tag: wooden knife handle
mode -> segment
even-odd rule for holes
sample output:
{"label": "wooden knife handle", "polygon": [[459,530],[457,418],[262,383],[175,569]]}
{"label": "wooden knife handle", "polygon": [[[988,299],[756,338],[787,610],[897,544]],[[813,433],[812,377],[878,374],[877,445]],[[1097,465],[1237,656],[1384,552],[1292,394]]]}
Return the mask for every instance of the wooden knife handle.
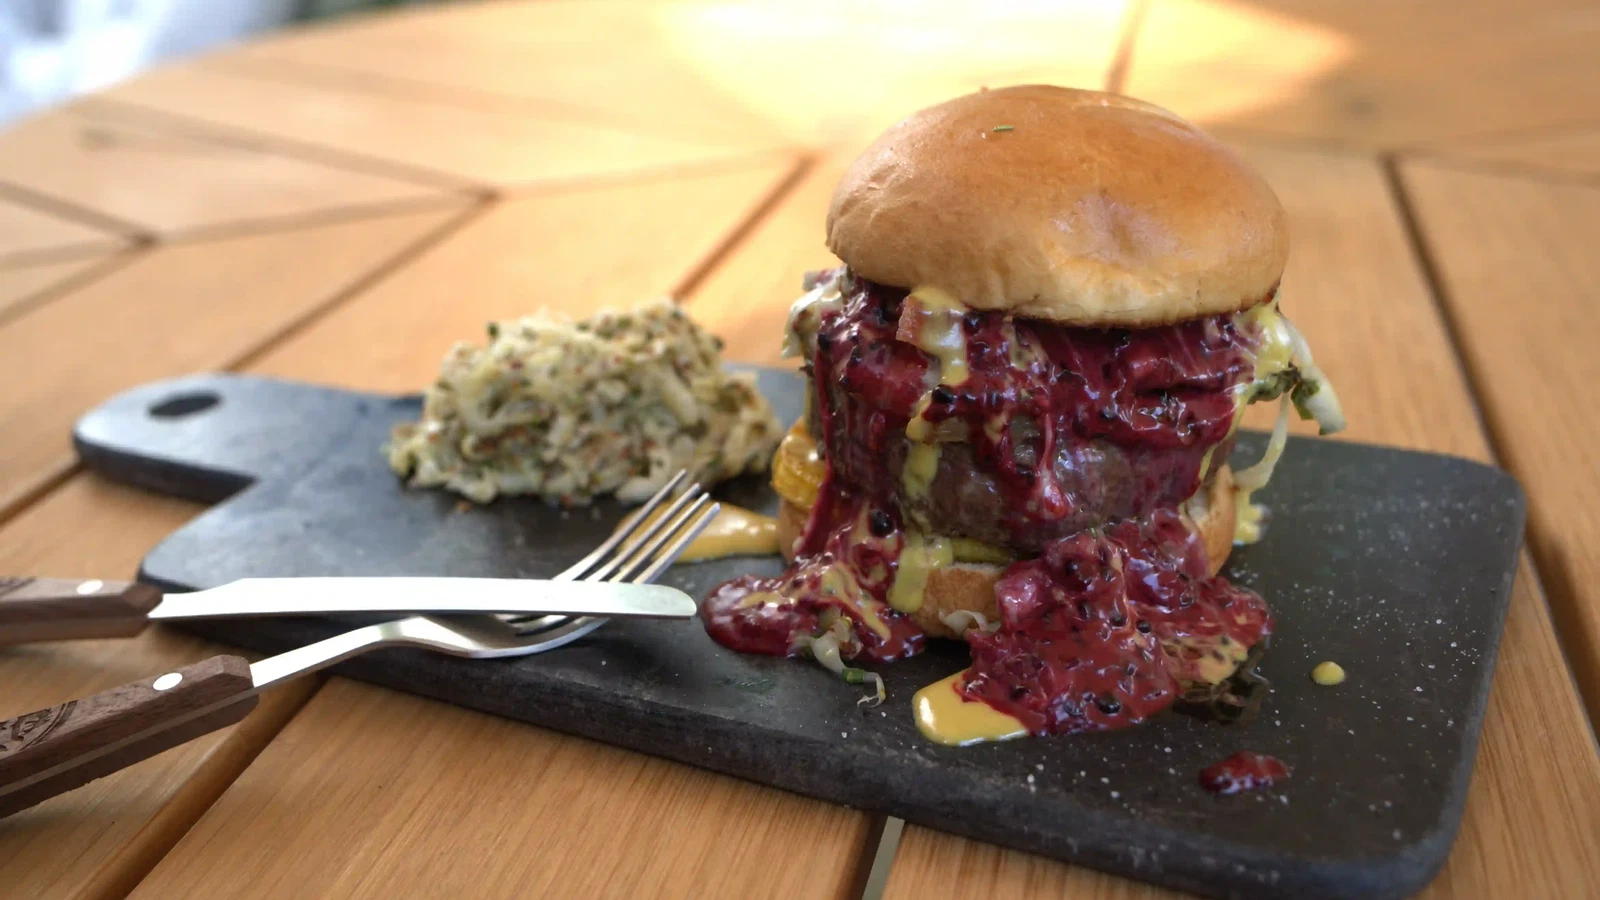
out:
{"label": "wooden knife handle", "polygon": [[241,657],[222,655],[152,678],[0,722],[0,817],[7,816],[244,718],[258,703],[248,663]]}
{"label": "wooden knife handle", "polygon": [[128,637],[138,634],[148,623],[148,614],[162,600],[162,592],[146,584],[94,580],[82,581],[59,579],[0,577],[0,646],[41,641],[94,638]]}

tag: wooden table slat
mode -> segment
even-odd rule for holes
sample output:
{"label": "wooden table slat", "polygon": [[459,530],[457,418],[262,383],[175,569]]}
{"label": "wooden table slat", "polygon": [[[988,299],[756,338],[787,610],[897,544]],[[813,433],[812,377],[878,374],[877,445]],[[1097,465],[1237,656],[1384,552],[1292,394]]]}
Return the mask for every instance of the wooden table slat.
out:
{"label": "wooden table slat", "polygon": [[312,328],[263,354],[250,368],[254,372],[376,391],[411,392],[434,379],[447,349],[458,340],[482,341],[486,322],[543,311],[580,318],[600,308],[628,306],[657,295],[673,293],[736,233],[741,222],[782,185],[798,162],[793,156],[776,156],[721,173],[667,177],[608,188],[513,197],[487,209],[479,219],[411,263],[402,274],[343,305]]}
{"label": "wooden table slat", "polygon": [[[167,851],[305,701],[316,684],[311,680],[267,692],[256,712],[245,721],[0,821],[0,872],[4,872],[4,896],[93,900],[123,896]],[[0,573],[76,576],[131,576],[146,550],[202,508],[81,476],[73,479],[20,517],[0,527]],[[6,718],[150,676],[222,652],[222,648],[161,629],[152,629],[136,639],[63,643],[0,648],[0,718]]]}
{"label": "wooden table slat", "polygon": [[0,382],[28,389],[0,392],[0,433],[5,434],[6,451],[0,455],[0,520],[38,484],[58,476],[74,464],[69,433],[75,418],[117,391],[148,380],[228,366],[270,342],[273,337],[324,307],[378,268],[449,224],[462,207],[456,204],[441,209],[149,249],[115,273],[0,325]]}
{"label": "wooden table slat", "polygon": [[287,82],[184,63],[161,68],[109,89],[100,96],[135,107],[156,110],[233,132],[293,146],[307,153],[328,152],[341,163],[420,178],[496,187],[512,187],[634,174],[662,168],[717,164],[775,146],[769,141],[758,146],[709,137],[665,137],[636,134],[610,127],[510,109],[493,109],[418,96],[354,89],[344,85]]}
{"label": "wooden table slat", "polygon": [[1035,81],[1098,88],[1110,68],[1129,1],[1064,4],[921,3],[915,7],[839,0],[772,0],[745,6],[707,0],[686,2],[543,0],[537,3],[495,3],[377,19],[355,26],[307,29],[220,55],[210,68],[436,100],[461,105],[615,124],[643,134],[723,141],[746,147],[864,141],[916,108],[985,86]]}
{"label": "wooden table slat", "polygon": [[240,225],[281,227],[297,220],[353,210],[375,210],[445,195],[439,187],[275,151],[204,128],[177,126],[90,99],[27,119],[0,134],[0,170],[4,179],[39,196],[122,223],[127,227],[168,238]]}
{"label": "wooden table slat", "polygon": [[52,262],[36,263],[14,267],[0,268],[0,322],[19,315],[27,308],[37,303],[40,295],[46,292],[58,292],[70,287],[85,276],[100,269],[108,263],[112,254],[96,253],[91,255]]}
{"label": "wooden table slat", "polygon": [[[0,287],[11,278],[11,268],[37,263],[71,260],[104,255],[126,244],[125,236],[98,228],[90,224],[37,208],[12,198],[0,198]],[[16,173],[0,168],[7,178],[14,178]],[[6,138],[0,138],[0,149],[7,144]]]}
{"label": "wooden table slat", "polygon": [[[1442,149],[1425,148],[1419,151],[1419,162],[1425,166],[1427,157],[1436,155],[1446,166],[1452,161],[1468,161],[1491,173],[1499,169],[1504,174],[1516,175],[1558,183],[1576,181],[1600,182],[1600,136],[1600,124],[1574,128],[1542,129],[1533,133],[1507,136],[1496,139],[1451,142]],[[1576,178],[1561,178],[1562,174]]]}
{"label": "wooden table slat", "polygon": [[1600,275],[1600,184],[1555,183],[1459,168],[1447,163],[1416,160],[1402,166],[1403,178],[1476,387],[1482,393],[1485,417],[1507,464],[1530,494],[1530,542],[1592,717],[1600,713],[1600,515],[1594,499],[1600,495],[1600,403],[1593,398],[1592,386],[1600,383],[1600,316],[1596,315]]}
{"label": "wooden table slat", "polygon": [[724,339],[727,359],[760,365],[797,366],[797,361],[781,359],[782,337],[790,303],[802,293],[803,272],[836,266],[840,262],[825,248],[822,216],[844,167],[837,155],[813,164],[791,193],[747,235],[738,249],[691,291],[684,301],[686,310],[698,322]]}
{"label": "wooden table slat", "polygon": [[1593,7],[1581,0],[1462,0],[1445,5],[1393,0],[1152,0],[1134,48],[1126,91],[1208,124],[1349,146],[1390,148],[1421,143],[1449,147],[1454,141],[1533,128],[1592,123],[1600,106],[1600,57],[1593,32]]}

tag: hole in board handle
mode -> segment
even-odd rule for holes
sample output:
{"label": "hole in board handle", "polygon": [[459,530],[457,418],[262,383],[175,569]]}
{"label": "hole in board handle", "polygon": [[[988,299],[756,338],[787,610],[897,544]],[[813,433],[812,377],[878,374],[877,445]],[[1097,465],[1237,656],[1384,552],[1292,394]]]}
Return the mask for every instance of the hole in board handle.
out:
{"label": "hole in board handle", "polygon": [[160,419],[172,419],[190,416],[212,408],[220,404],[221,400],[220,395],[210,391],[201,391],[175,395],[151,406],[148,411],[150,416]]}

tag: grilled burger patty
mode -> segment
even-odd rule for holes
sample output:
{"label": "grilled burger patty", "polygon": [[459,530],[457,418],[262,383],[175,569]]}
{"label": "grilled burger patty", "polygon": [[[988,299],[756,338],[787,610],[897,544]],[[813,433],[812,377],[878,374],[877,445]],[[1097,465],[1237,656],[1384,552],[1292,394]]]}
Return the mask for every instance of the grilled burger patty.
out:
{"label": "grilled burger patty", "polygon": [[[809,427],[839,477],[927,532],[978,540],[1033,554],[1051,542],[1083,530],[1183,502],[1232,448],[1235,402],[1231,389],[1250,376],[1249,342],[1226,317],[1132,332],[1080,329],[969,311],[939,317],[903,291],[851,278],[837,308],[797,317],[795,329],[813,386],[826,392],[826,403],[808,403]],[[955,385],[938,357],[921,347],[959,347],[967,362],[965,375]],[[906,436],[913,418],[923,418],[923,441]]]}

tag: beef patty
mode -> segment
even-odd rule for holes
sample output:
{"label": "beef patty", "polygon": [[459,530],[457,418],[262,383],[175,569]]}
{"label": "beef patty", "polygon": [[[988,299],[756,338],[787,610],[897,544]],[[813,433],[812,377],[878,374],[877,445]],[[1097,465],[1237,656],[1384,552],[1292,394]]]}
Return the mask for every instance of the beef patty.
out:
{"label": "beef patty", "polygon": [[[1130,332],[1081,329],[990,313],[967,312],[956,321],[968,373],[958,384],[940,387],[935,359],[900,338],[907,334],[901,315],[916,313],[902,291],[855,279],[840,306],[798,330],[812,382],[822,388],[808,404],[809,427],[840,480],[924,531],[979,540],[1027,553],[1084,529],[1178,505],[1195,493],[1232,448],[1233,388],[1253,372],[1245,340],[1226,317]],[[916,415],[929,421],[923,442],[907,438],[907,424]]]}

